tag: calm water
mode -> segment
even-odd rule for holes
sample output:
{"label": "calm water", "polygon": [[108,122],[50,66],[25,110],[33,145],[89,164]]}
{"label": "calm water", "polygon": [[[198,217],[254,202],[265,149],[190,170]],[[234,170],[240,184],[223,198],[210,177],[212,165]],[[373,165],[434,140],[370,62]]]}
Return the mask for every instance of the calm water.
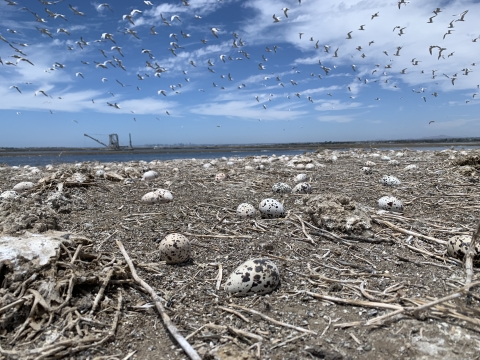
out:
{"label": "calm water", "polygon": [[[133,152],[120,154],[113,152],[98,154],[87,154],[75,155],[61,154],[61,156],[55,155],[36,155],[14,156],[6,156],[0,157],[0,164],[5,163],[11,166],[21,166],[25,165],[36,166],[44,166],[48,164],[73,163],[88,161],[111,162],[117,162],[138,161],[143,160],[148,162],[154,160],[190,159],[194,158],[199,159],[208,159],[226,157],[239,157],[263,155],[286,155],[291,156],[301,154],[308,150],[301,149],[299,150],[275,150],[241,151],[207,152],[200,152],[162,153],[142,154]],[[409,147],[410,150],[433,151],[439,151],[451,148],[451,146],[444,146],[442,147]],[[453,149],[458,150],[480,148],[479,146],[454,146]],[[396,147],[394,148],[378,148],[378,150],[401,150],[405,147]],[[338,151],[344,151],[349,149],[334,149]]]}
{"label": "calm water", "polygon": [[21,166],[25,165],[36,166],[44,166],[48,164],[71,163],[75,163],[87,161],[112,162],[117,162],[138,161],[143,160],[149,162],[153,160],[160,160],[162,161],[176,159],[208,159],[226,157],[240,157],[260,155],[270,155],[274,154],[278,156],[282,155],[286,155],[290,156],[304,153],[307,150],[295,150],[269,151],[260,150],[258,151],[236,151],[214,152],[195,152],[169,153],[162,153],[142,154],[133,152],[131,153],[116,154],[115,152],[110,152],[103,154],[89,154],[74,155],[62,154],[61,156],[55,155],[38,155],[16,156],[4,156],[0,157],[0,164],[5,163],[11,166]]}

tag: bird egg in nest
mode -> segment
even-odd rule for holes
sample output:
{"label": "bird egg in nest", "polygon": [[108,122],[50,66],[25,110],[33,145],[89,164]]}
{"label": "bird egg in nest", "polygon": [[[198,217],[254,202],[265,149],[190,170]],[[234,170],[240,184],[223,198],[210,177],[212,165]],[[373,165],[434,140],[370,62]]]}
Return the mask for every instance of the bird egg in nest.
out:
{"label": "bird egg in nest", "polygon": [[301,194],[309,194],[312,192],[312,188],[310,184],[306,182],[303,182],[298,184],[292,189],[292,193]]}
{"label": "bird egg in nest", "polygon": [[400,180],[397,178],[393,176],[389,175],[384,175],[381,181],[383,185],[388,186],[397,186],[401,184]]}
{"label": "bird egg in nest", "polygon": [[378,207],[383,210],[398,212],[403,212],[404,208],[402,202],[396,198],[391,196],[384,196],[378,200]]}
{"label": "bird egg in nest", "polygon": [[246,203],[242,203],[237,207],[236,214],[238,217],[245,218],[254,218],[256,215],[257,211],[253,205]]}
{"label": "bird egg in nest", "polygon": [[262,218],[278,218],[283,217],[285,216],[285,212],[282,204],[276,200],[269,198],[261,201],[258,208],[261,214]]}
{"label": "bird egg in nest", "polygon": [[252,259],[246,261],[235,269],[226,280],[225,291],[234,295],[235,296],[246,296],[256,294],[266,294],[271,292],[280,284],[280,277],[278,269],[274,262],[268,259]]}
{"label": "bird egg in nest", "polygon": [[292,191],[292,189],[288,184],[279,182],[280,183],[275,183],[272,187],[272,191],[275,193],[282,193],[280,194],[291,193]]}
{"label": "bird egg in nest", "polygon": [[167,235],[160,243],[159,247],[160,255],[160,259],[168,264],[173,264],[180,263],[184,262],[189,259],[190,255],[190,243],[188,239],[183,235],[178,233],[173,233]]}

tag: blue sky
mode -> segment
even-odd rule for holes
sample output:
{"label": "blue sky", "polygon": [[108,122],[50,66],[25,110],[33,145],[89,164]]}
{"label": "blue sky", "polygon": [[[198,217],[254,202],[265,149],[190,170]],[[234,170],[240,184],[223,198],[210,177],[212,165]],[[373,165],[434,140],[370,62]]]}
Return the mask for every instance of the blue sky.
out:
{"label": "blue sky", "polygon": [[480,1],[446,1],[412,0],[398,7],[398,1],[353,0],[341,1],[295,0],[206,0],[168,1],[118,0],[107,3],[73,0],[60,1],[3,0],[0,4],[1,22],[0,63],[0,147],[49,146],[97,146],[82,134],[87,133],[107,142],[109,133],[118,133],[123,145],[131,132],[134,145],[161,143],[261,143],[420,138],[440,135],[480,136],[480,54]]}

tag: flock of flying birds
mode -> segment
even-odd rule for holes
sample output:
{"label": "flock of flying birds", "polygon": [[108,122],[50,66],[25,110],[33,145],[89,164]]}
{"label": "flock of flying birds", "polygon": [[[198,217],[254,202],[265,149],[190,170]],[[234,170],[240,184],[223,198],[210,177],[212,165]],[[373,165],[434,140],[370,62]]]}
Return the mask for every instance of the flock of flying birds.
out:
{"label": "flock of flying birds", "polygon": [[[82,50],[97,43],[104,48],[98,48],[98,58],[104,60],[91,62],[83,60],[79,61],[86,66],[93,66],[100,71],[114,68],[130,72],[124,63],[125,56],[122,50],[120,35],[106,32],[102,33],[99,39],[88,41],[84,40],[83,36],[68,28],[70,16],[83,18],[87,16],[81,7],[86,5],[82,2],[77,6],[68,5],[71,13],[66,15],[55,12],[53,7],[64,0],[51,1],[39,0],[42,4],[51,8],[44,7],[45,14],[39,14],[25,7],[12,0],[3,0],[10,6],[17,6],[19,11],[25,11],[31,14],[31,19],[37,22],[36,30],[43,36],[51,38],[65,36],[76,41],[70,41],[66,51]],[[0,64],[4,66],[17,66],[24,63],[35,66],[26,53],[30,44],[18,42],[17,38],[24,38],[20,32],[14,29],[5,29],[9,33],[5,36],[0,35],[0,40],[8,44],[13,54],[8,56],[8,60],[3,60],[0,56]],[[142,38],[159,35],[155,26],[151,26],[148,34],[140,34],[134,29],[136,20],[146,10],[134,9],[121,17],[124,28],[118,32],[138,40]],[[145,62],[145,71],[136,73],[136,80],[140,81],[152,77],[161,78],[169,69],[161,66],[151,50],[144,48],[140,52],[149,58]],[[238,33],[234,32],[231,47],[238,55],[220,54],[218,60],[224,63],[236,60],[251,60],[251,55],[245,50],[246,45]],[[384,77],[371,80],[357,76],[357,68],[356,64],[351,64],[352,73],[360,83],[366,84],[370,81],[388,83],[390,71],[394,71],[392,62],[384,66],[376,64],[370,75],[382,72]],[[168,34],[170,47],[167,49],[174,58],[185,48],[180,43],[186,39],[194,40],[192,35],[181,30],[179,34],[173,32]],[[319,43],[319,41],[300,32],[298,41],[311,41],[314,48],[325,53],[330,53],[333,59],[340,57],[341,48]],[[433,80],[438,76],[446,76],[454,87],[459,74],[467,76],[471,73],[475,63],[471,63],[467,68],[459,69],[453,74],[440,74],[434,69],[430,70],[431,74],[426,70],[420,70],[421,75],[427,72]],[[431,56],[436,56],[438,60],[451,58],[455,53],[440,45],[431,45],[428,50]],[[457,22],[465,22],[469,11],[465,10],[450,21],[443,38],[453,35]],[[172,25],[182,24],[182,18],[176,14],[166,16],[160,14],[161,24],[173,30]],[[203,64],[198,63],[192,59],[185,64],[194,68],[206,67],[205,71],[216,74],[215,62],[209,59]],[[209,36],[199,40],[205,45],[209,42],[225,36],[219,28],[209,27]],[[336,67],[318,60],[318,64],[324,73],[318,74],[310,73],[311,76],[321,79],[328,76]],[[182,83],[169,85],[170,90],[158,89],[157,94],[164,97],[181,93]],[[273,22],[281,26],[282,22],[289,21],[289,8],[285,7],[280,9],[283,15],[272,14]],[[264,76],[263,80],[275,79],[278,86],[298,86],[295,80],[284,81],[273,73],[273,76]],[[256,102],[266,110],[268,102],[272,100],[273,94],[265,95],[253,95]],[[116,16],[114,4],[103,3],[97,6],[97,10],[111,12],[112,16]],[[59,71],[65,71],[66,65],[56,61],[50,68],[42,70],[48,73]],[[265,71],[267,59],[264,53],[256,64],[258,71]],[[113,98],[104,105],[118,109],[122,106],[114,100],[116,95],[112,92],[108,92]],[[439,8],[435,8],[427,23],[433,23],[438,15],[443,11]],[[43,96],[54,99],[52,95],[39,88],[33,95]],[[265,47],[265,53],[276,53],[280,48],[276,45]],[[392,29],[400,36],[405,34],[406,27],[396,26]],[[420,94],[423,101],[427,101],[424,87],[413,91]],[[216,80],[212,82],[214,88],[225,90],[225,86],[220,85],[222,80]],[[361,57],[365,59],[367,50],[358,45],[355,49],[359,51]],[[411,1],[401,0],[397,3],[399,11]],[[188,73],[189,69],[185,68],[182,72],[185,82],[189,83]],[[302,99],[302,93],[293,91],[285,97],[295,96]],[[143,6],[150,9],[155,5],[150,1],[143,1]],[[23,94],[22,90],[19,85],[10,85],[11,89]],[[397,46],[393,56],[401,56],[402,46]],[[412,66],[418,66],[421,60],[414,58],[410,61]],[[229,73],[219,78],[234,81],[233,76]],[[131,85],[115,79],[119,86],[123,88]],[[81,71],[77,71],[74,76],[84,79],[85,75]],[[381,15],[379,11],[371,15],[370,22]],[[101,82],[105,83],[111,79],[99,75]],[[405,75],[408,68],[394,70]],[[346,35],[346,39],[351,40],[353,31],[349,31]],[[187,0],[178,0],[186,7],[190,6]],[[365,31],[366,24],[359,25],[358,31]],[[313,104],[314,99],[308,94],[305,98]],[[240,83],[237,87],[241,89],[246,87],[246,83]],[[202,20],[201,15],[194,15],[194,20]],[[52,23],[56,30],[47,27],[46,23]],[[480,36],[472,39],[472,42],[480,42]],[[301,72],[294,66],[291,70],[295,73]],[[55,100],[61,100],[62,96],[55,96]],[[373,39],[368,44],[368,48],[374,43]],[[438,93],[433,91],[432,96],[437,97]],[[384,54],[390,56],[389,52],[385,49]],[[302,0],[298,0],[298,6],[302,5]],[[170,111],[166,110],[165,114],[170,115]],[[331,92],[325,95],[332,97]],[[217,78],[219,74],[210,76]],[[141,90],[139,86],[135,86],[137,90]],[[478,95],[474,92],[472,98]],[[381,100],[378,96],[374,100]],[[198,91],[205,92],[204,88]]]}

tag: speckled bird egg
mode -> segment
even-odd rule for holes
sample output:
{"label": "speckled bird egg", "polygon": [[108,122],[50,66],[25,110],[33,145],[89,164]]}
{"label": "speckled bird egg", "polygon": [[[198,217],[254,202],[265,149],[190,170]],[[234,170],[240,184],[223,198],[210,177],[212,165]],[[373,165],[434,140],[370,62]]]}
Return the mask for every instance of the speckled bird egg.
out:
{"label": "speckled bird egg", "polygon": [[274,262],[268,259],[260,259],[262,258],[248,260],[236,268],[227,279],[224,287],[225,291],[235,296],[245,296],[257,294],[261,295],[269,293],[276,289],[280,282],[280,275],[277,267]]}
{"label": "speckled bird egg", "polygon": [[8,190],[10,191],[4,191],[4,192],[0,194],[0,199],[14,199],[18,197],[19,195],[16,191],[12,191]]}
{"label": "speckled bird egg", "polygon": [[312,188],[310,184],[306,182],[303,182],[298,184],[292,189],[292,193],[301,194],[309,194],[312,192]]}
{"label": "speckled bird egg", "polygon": [[215,175],[215,181],[219,182],[222,181],[226,180],[227,176],[225,173],[221,172]]}
{"label": "speckled bird egg", "polygon": [[158,195],[159,199],[158,203],[167,203],[173,201],[173,196],[170,191],[163,189],[158,189],[153,192]]}
{"label": "speckled bird egg", "polygon": [[305,169],[308,170],[313,170],[315,169],[315,165],[313,163],[309,163],[305,165]]}
{"label": "speckled bird egg", "polygon": [[155,179],[160,175],[155,171],[152,170],[145,172],[142,177],[142,181],[150,181]]}
{"label": "speckled bird egg", "polygon": [[290,193],[292,192],[292,188],[287,184],[280,182],[279,183],[275,183],[272,187],[272,191],[275,193],[286,194],[286,193]]}
{"label": "speckled bird egg", "polygon": [[[472,239],[471,235],[455,235],[448,240],[447,245],[447,253],[449,256],[457,258],[463,261],[466,254],[468,250]],[[476,242],[475,247],[475,254],[473,259],[476,264],[480,261],[480,244]]]}
{"label": "speckled bird egg", "polygon": [[383,210],[398,212],[403,212],[404,208],[402,202],[396,198],[391,196],[384,196],[378,200],[378,207]]}
{"label": "speckled bird egg", "polygon": [[367,175],[373,174],[372,173],[372,169],[369,167],[362,167],[361,169],[362,173],[366,174]]}
{"label": "speckled bird egg", "polygon": [[241,218],[254,218],[256,215],[257,211],[254,206],[248,203],[243,203],[238,206],[236,211],[236,215]]}
{"label": "speckled bird egg", "polygon": [[184,262],[189,259],[190,255],[190,243],[188,239],[183,235],[178,233],[173,233],[167,235],[160,243],[159,247],[160,255],[160,259],[168,264],[173,264],[180,263]]}
{"label": "speckled bird egg", "polygon": [[375,163],[371,161],[366,161],[364,165],[368,167],[376,166],[376,163]]}
{"label": "speckled bird egg", "polygon": [[303,182],[307,181],[307,175],[302,173],[303,174],[299,174],[295,176],[294,181],[297,183]]}
{"label": "speckled bird egg", "polygon": [[167,203],[172,201],[173,197],[171,193],[167,190],[162,189],[158,189],[158,190],[145,194],[141,199],[143,203],[151,204],[162,203]]}
{"label": "speckled bird egg", "polygon": [[30,182],[20,182],[13,187],[13,191],[19,192],[20,193],[28,190],[33,188],[34,187],[34,183]]}
{"label": "speckled bird egg", "polygon": [[388,175],[384,175],[381,181],[383,185],[388,186],[397,186],[401,184],[400,180],[397,178],[393,176]]}
{"label": "speckled bird egg", "polygon": [[262,218],[277,218],[285,216],[285,212],[282,204],[276,200],[269,198],[261,201],[258,208],[261,214]]}

